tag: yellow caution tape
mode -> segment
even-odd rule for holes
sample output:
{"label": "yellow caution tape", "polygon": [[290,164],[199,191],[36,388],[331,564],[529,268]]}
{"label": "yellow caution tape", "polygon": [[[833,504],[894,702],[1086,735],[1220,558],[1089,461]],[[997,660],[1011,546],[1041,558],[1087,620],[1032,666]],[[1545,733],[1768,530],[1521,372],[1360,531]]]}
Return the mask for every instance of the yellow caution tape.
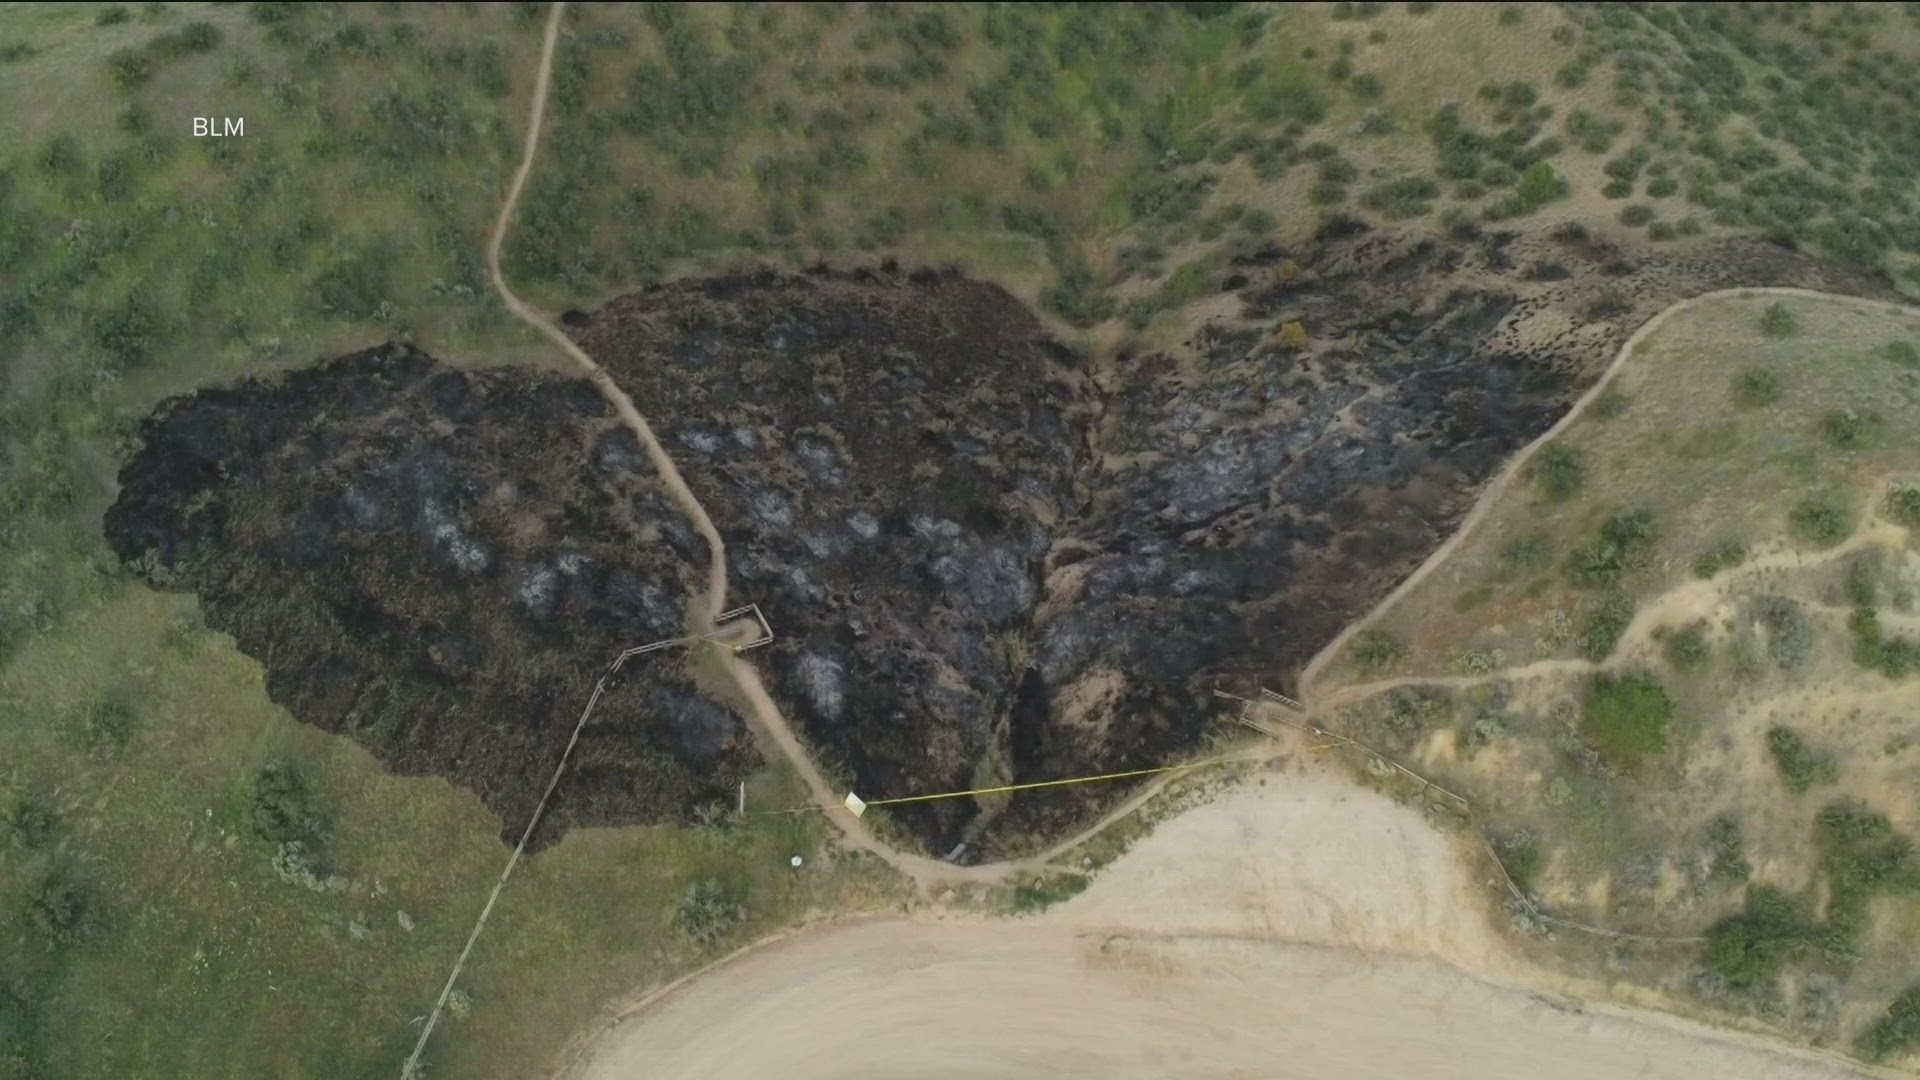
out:
{"label": "yellow caution tape", "polygon": [[957,791],[874,800],[864,800],[865,806],[875,806],[919,802],[1113,780],[1197,768],[1245,759],[1235,756],[1174,765],[1072,778],[1014,784]]}

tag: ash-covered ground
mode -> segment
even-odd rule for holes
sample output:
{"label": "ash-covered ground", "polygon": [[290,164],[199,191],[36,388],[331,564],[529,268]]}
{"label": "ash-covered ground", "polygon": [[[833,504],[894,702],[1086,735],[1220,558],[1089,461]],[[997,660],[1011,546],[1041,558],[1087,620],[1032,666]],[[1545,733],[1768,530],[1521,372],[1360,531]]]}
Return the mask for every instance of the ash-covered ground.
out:
{"label": "ash-covered ground", "polygon": [[[1653,260],[1567,230],[1552,236],[1384,234],[1336,222],[1308,250],[1264,252],[1224,272],[1214,314],[1181,349],[1085,357],[1058,343],[1004,290],[943,272],[757,273],[659,286],[564,320],[652,422],[726,541],[733,602],[760,602],[779,637],[755,659],[817,753],[864,795],[877,798],[1144,767],[1192,746],[1209,732],[1214,683],[1286,685],[1316,651],[1438,546],[1506,456],[1553,423],[1639,322],[1675,299],[1734,284],[1798,284],[1866,294],[1884,287],[1767,246],[1721,247]],[[359,738],[397,769],[439,772],[475,788],[514,826],[532,802],[593,678],[620,647],[673,632],[706,553],[587,384],[531,375],[461,375],[412,352],[389,350],[344,358],[277,383],[249,383],[167,403],[148,423],[107,528],[118,550],[164,583],[201,592],[213,621],[269,666],[269,689],[300,718]],[[667,820],[722,792],[754,762],[736,719],[660,666],[634,671],[623,710],[594,725],[555,822]],[[963,799],[908,807],[900,821],[937,853],[962,838],[983,858],[1060,829],[1121,789],[1108,785],[1027,793],[988,812]]]}
{"label": "ash-covered ground", "polygon": [[[516,842],[596,680],[622,648],[679,635],[688,595],[702,585],[707,549],[654,479],[640,447],[589,383],[524,372],[459,372],[403,345],[342,357],[278,380],[252,380],[169,400],[147,419],[104,526],[114,548],[158,585],[198,593],[207,621],[264,664],[269,695],[301,720],[355,739],[396,773],[446,775],[472,790],[502,817],[502,837]],[[734,785],[762,763],[738,716],[698,693],[671,663],[654,662],[604,695],[540,832],[549,841],[573,825],[676,820],[703,803],[731,804]]]}

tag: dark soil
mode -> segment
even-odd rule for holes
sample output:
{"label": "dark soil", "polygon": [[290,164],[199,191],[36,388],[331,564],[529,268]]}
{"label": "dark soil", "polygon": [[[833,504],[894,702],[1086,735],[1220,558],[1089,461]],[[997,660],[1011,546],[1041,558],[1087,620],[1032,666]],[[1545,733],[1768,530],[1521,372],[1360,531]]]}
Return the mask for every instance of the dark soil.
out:
{"label": "dark soil", "polygon": [[[254,380],[168,400],[147,421],[104,526],[114,548],[156,584],[198,593],[208,622],[265,665],[268,694],[302,721],[350,736],[398,773],[448,775],[502,816],[504,838],[516,841],[596,680],[622,648],[679,635],[688,593],[701,583],[706,547],[655,483],[638,444],[588,382],[529,374],[461,372],[406,347],[392,346],[340,358],[276,381]],[[695,692],[669,659],[632,660],[598,707],[540,833],[548,841],[572,825],[674,820],[704,802],[731,803],[733,785],[761,763],[737,716]]]}
{"label": "dark soil", "polygon": [[[829,766],[870,799],[1142,767],[1193,746],[1209,732],[1214,684],[1286,686],[1314,653],[1439,545],[1506,457],[1553,422],[1643,319],[1677,298],[1733,284],[1798,284],[1871,295],[1885,288],[1758,244],[1633,259],[1588,236],[1383,236],[1350,221],[1305,251],[1264,252],[1225,271],[1240,304],[1175,351],[1089,360],[1050,340],[1023,305],[995,286],[931,272],[752,274],[658,286],[564,321],[648,416],[727,541],[732,602],[759,602],[778,635],[757,657],[779,700]],[[671,634],[705,554],[584,383],[522,375],[461,376],[403,350],[345,358],[279,383],[250,383],[167,403],[148,423],[107,528],[125,558],[154,549],[153,576],[202,593],[212,619],[268,665],[270,690],[299,718],[355,736],[397,769],[445,774],[476,789],[512,823],[532,803],[594,677],[620,647]],[[657,665],[630,672],[631,694],[593,728],[556,824],[667,819],[721,795],[754,762],[734,718]],[[898,818],[936,852],[963,838],[985,857],[1061,828],[1122,789],[1101,785],[1028,793],[991,818],[965,799],[914,805]],[[480,544],[485,564],[463,569],[456,539]]]}

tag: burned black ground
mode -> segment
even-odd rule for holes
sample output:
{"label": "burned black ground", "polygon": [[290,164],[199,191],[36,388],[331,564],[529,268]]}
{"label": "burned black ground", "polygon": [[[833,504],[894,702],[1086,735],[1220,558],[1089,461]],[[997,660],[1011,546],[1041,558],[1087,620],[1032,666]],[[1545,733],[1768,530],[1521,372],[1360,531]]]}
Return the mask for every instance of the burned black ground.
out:
{"label": "burned black ground", "polygon": [[[679,635],[685,600],[705,566],[706,546],[656,485],[637,443],[588,382],[528,374],[458,372],[402,345],[344,357],[278,380],[252,380],[167,401],[146,421],[105,524],[110,543],[155,584],[198,593],[207,621],[264,664],[269,695],[302,721],[352,737],[397,773],[446,775],[472,790],[502,817],[503,837],[517,839],[596,679],[622,648]],[[676,820],[704,802],[731,802],[732,786],[760,763],[737,716],[695,692],[667,660],[604,696],[541,831],[550,840],[572,825]]]}
{"label": "burned black ground", "polygon": [[[780,702],[830,769],[874,799],[1148,766],[1207,736],[1214,684],[1288,686],[1304,662],[1440,544],[1506,457],[1553,423],[1643,318],[1681,297],[1734,284],[1798,284],[1871,294],[1881,285],[1757,244],[1634,258],[1576,231],[1548,236],[1380,234],[1353,222],[1294,252],[1263,251],[1222,272],[1223,305],[1178,349],[1083,355],[1054,341],[1019,302],[998,287],[938,272],[759,272],[659,286],[564,320],[653,423],[726,542],[733,602],[759,602],[779,635],[758,657]],[[445,774],[478,790],[512,827],[536,795],[592,680],[619,647],[673,634],[706,551],[647,476],[643,458],[585,383],[519,374],[461,375],[402,348],[340,359],[279,383],[254,382],[168,403],[148,422],[107,527],[118,550],[161,582],[201,592],[212,620],[268,665],[270,690],[300,718],[360,739],[396,769]],[[669,819],[718,796],[755,761],[734,718],[662,667],[645,667],[592,728],[555,824]],[[936,852],[962,838],[987,857],[1057,831],[1121,789],[1111,785],[1027,794],[987,811],[964,799],[909,807],[900,822]]]}

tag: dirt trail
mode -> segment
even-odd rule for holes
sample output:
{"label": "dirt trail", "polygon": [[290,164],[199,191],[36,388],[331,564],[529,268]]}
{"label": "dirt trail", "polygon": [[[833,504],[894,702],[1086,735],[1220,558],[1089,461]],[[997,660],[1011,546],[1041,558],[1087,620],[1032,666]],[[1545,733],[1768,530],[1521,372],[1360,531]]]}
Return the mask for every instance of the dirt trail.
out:
{"label": "dirt trail", "polygon": [[[1663,624],[1686,621],[1723,603],[1734,587],[1774,569],[1802,570],[1839,561],[1864,549],[1898,549],[1908,541],[1908,531],[1899,526],[1874,517],[1845,542],[1815,552],[1791,548],[1756,557],[1707,579],[1685,581],[1643,603],[1623,632],[1613,654],[1601,663],[1583,659],[1541,659],[1496,670],[1483,675],[1450,676],[1414,674],[1340,686],[1310,700],[1315,713],[1406,687],[1465,688],[1497,681],[1519,681],[1547,676],[1583,674],[1617,668]],[[1905,629],[1909,617],[1893,613],[1881,615],[1883,623],[1894,629]],[[1814,604],[1835,614],[1846,615],[1851,608]]]}
{"label": "dirt trail", "polygon": [[1372,625],[1381,615],[1420,585],[1433,571],[1447,561],[1483,521],[1535,452],[1565,431],[1608,386],[1639,345],[1668,320],[1705,302],[1732,297],[1776,296],[1844,300],[1880,310],[1912,314],[1916,309],[1900,303],[1825,293],[1814,290],[1786,287],[1754,287],[1721,290],[1682,300],[1658,312],[1628,337],[1604,372],[1559,421],[1515,454],[1499,475],[1488,484],[1452,535],[1371,610],[1351,623],[1315,655],[1298,677],[1298,697],[1311,708],[1317,708],[1318,680],[1355,635]]}
{"label": "dirt trail", "polygon": [[1663,1016],[1549,996],[1526,988],[1546,978],[1509,951],[1485,918],[1486,895],[1450,842],[1413,810],[1334,778],[1308,772],[1247,785],[1163,825],[1080,895],[1033,919],[875,920],[778,939],[645,1000],[603,1029],[564,1076],[572,1080],[666,1080],[724,1075],[847,1077],[1383,1077],[1413,1074],[1451,1080],[1743,1077],[1812,1080],[1859,1074],[1839,1063]]}
{"label": "dirt trail", "polygon": [[[547,21],[534,88],[523,154],[489,239],[486,258],[492,283],[510,312],[552,341],[584,372],[641,443],[652,466],[684,514],[695,524],[709,550],[708,589],[688,632],[693,636],[712,632],[718,616],[728,607],[725,545],[711,519],[625,391],[560,328],[510,290],[501,267],[501,250],[529,175],[537,161],[554,54],[566,4],[554,2]],[[837,828],[848,846],[876,856],[923,887],[946,882],[999,882],[1036,864],[1033,860],[962,867],[901,851],[879,840],[862,820],[847,810],[749,664],[725,648],[716,649],[720,667],[734,683],[758,733],[774,745],[803,780],[813,801]]]}
{"label": "dirt trail", "polygon": [[512,180],[488,242],[486,261],[493,285],[509,312],[547,337],[581,368],[643,446],[652,467],[679,507],[703,537],[709,552],[708,589],[691,634],[710,633],[719,614],[726,609],[727,577],[724,545],[712,521],[658,441],[648,423],[613,379],[560,329],[515,294],[508,285],[501,268],[501,249],[526,183],[537,158],[551,76],[552,61],[566,4],[554,3],[545,30],[532,99],[523,156]]}

